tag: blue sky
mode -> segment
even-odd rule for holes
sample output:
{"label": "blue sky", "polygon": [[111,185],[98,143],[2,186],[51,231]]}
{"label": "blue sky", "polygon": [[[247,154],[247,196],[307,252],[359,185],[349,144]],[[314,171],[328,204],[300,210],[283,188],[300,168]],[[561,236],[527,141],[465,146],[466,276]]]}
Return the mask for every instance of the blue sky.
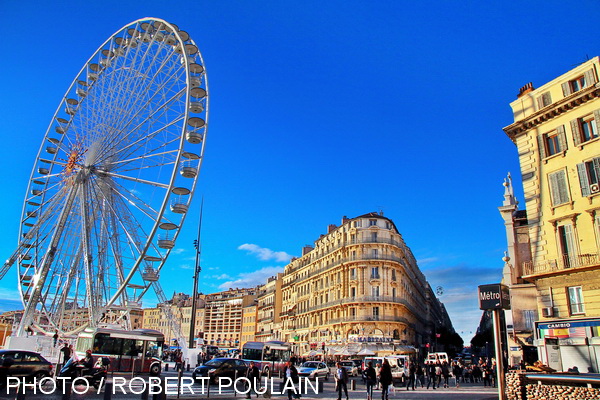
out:
{"label": "blue sky", "polygon": [[[520,195],[520,177],[516,149],[501,129],[513,122],[509,104],[527,81],[539,86],[599,53],[596,41],[600,27],[591,21],[600,9],[598,1],[560,2],[329,1],[81,2],[20,2],[0,2],[3,25],[2,60],[0,67],[0,152],[3,164],[0,253],[8,257],[16,247],[22,203],[35,156],[59,101],[85,61],[111,34],[135,19],[151,16],[166,19],[190,33],[202,52],[207,68],[211,93],[210,123],[205,158],[193,208],[161,279],[165,292],[190,291],[196,231],[202,194],[204,198],[201,290],[207,292],[258,283],[283,268],[289,256],[297,256],[333,223],[339,224],[343,215],[350,217],[381,210],[394,221],[433,287],[444,286],[443,300],[458,332],[468,341],[475,330],[481,314],[477,308],[476,285],[500,281],[506,239],[498,208],[502,201],[502,180],[510,170]],[[18,308],[15,270],[0,281],[0,311]]]}

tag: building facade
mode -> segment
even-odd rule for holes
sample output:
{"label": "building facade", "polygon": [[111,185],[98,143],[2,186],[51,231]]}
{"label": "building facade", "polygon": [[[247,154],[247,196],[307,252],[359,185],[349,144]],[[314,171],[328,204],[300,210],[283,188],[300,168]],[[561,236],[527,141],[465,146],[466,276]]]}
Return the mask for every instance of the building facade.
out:
{"label": "building facade", "polygon": [[280,273],[275,276],[268,278],[267,282],[258,288],[257,301],[256,340],[262,342],[277,340],[281,340],[281,321],[282,299],[282,280],[283,274]]}
{"label": "building facade", "polygon": [[354,353],[361,351],[380,354],[425,352],[426,344],[433,344],[441,331],[454,333],[445,309],[434,294],[393,222],[379,213],[370,213],[351,219],[344,217],[340,226],[329,225],[327,234],[323,235],[311,246],[304,247],[302,256],[293,260],[285,267],[282,282],[281,340],[294,343],[296,352],[301,354],[311,351],[333,354],[343,351]]}
{"label": "building facade", "polygon": [[535,343],[540,359],[557,370],[564,370],[576,366],[582,371],[598,371],[600,356],[600,177],[600,89],[598,82],[599,58],[595,57],[536,89],[530,83],[521,89],[517,99],[510,104],[513,111],[514,123],[503,129],[517,147],[523,183],[526,213],[526,228],[530,249],[530,259],[510,263],[515,276],[514,280],[535,285],[536,299]]}

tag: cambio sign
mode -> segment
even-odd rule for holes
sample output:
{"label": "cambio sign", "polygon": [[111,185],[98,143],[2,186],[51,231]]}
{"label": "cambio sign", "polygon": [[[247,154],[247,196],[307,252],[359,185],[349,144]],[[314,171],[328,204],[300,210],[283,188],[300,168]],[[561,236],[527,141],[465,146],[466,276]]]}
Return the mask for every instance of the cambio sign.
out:
{"label": "cambio sign", "polygon": [[479,304],[481,310],[504,309],[510,309],[510,296],[508,287],[501,284],[490,284],[479,286]]}

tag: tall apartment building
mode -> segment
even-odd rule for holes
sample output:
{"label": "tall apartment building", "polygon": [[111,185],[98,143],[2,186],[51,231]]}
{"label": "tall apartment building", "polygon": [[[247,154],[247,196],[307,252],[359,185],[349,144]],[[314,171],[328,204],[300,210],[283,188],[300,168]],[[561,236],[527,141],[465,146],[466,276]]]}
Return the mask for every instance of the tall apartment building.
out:
{"label": "tall apartment building", "polygon": [[514,123],[503,129],[517,147],[523,183],[526,213],[526,228],[531,251],[530,260],[511,262],[512,273],[517,281],[535,284],[538,319],[535,323],[535,343],[541,360],[558,370],[565,370],[577,365],[581,372],[599,371],[600,347],[600,174],[600,87],[598,81],[599,58],[595,57],[536,89],[530,83],[522,88],[517,99],[510,104],[514,115]]}
{"label": "tall apartment building", "polygon": [[282,290],[281,292],[283,274],[280,273],[275,276],[268,278],[267,282],[258,288],[257,301],[256,341],[265,342],[275,340],[281,340],[281,324]]}
{"label": "tall apartment building", "polygon": [[380,213],[370,213],[351,219],[344,217],[340,226],[329,225],[327,234],[323,235],[311,246],[304,247],[302,257],[293,260],[285,267],[282,282],[281,339],[295,344],[295,352],[302,354],[310,350],[341,351],[355,352],[362,351],[383,354],[420,351],[425,354],[426,343],[434,344],[440,331],[454,333],[445,309],[433,293],[430,286],[421,272],[411,251],[404,242],[394,223]]}
{"label": "tall apartment building", "polygon": [[247,288],[237,289],[238,288],[212,294],[204,295],[204,318],[202,321],[202,330],[205,343],[225,348],[239,348],[242,330],[242,311],[245,304],[249,304],[256,297],[256,288]]}
{"label": "tall apartment building", "polygon": [[247,342],[252,342],[257,341],[256,337],[257,327],[257,308],[258,308],[256,299],[252,297],[248,297],[247,300],[245,299],[242,309],[242,327],[240,341],[240,348]]}

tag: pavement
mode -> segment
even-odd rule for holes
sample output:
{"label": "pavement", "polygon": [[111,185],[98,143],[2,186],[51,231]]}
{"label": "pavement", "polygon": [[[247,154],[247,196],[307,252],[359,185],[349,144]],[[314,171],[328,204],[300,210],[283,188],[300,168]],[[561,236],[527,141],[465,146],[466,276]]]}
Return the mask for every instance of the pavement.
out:
{"label": "pavement", "polygon": [[[64,394],[60,389],[54,390],[53,383],[47,382],[42,389],[45,393],[40,392],[40,388],[30,388],[18,399],[71,400],[81,400],[85,399],[96,400],[146,399],[151,400],[180,399],[203,399],[232,400],[245,399],[245,385],[240,381],[238,385],[238,393],[224,381],[221,388],[217,385],[210,385],[192,382],[191,372],[186,371],[182,373],[182,382],[180,394],[177,394],[177,385],[178,373],[170,366],[168,371],[164,371],[160,376],[166,384],[166,396],[160,394],[144,397],[146,391],[150,390],[148,383],[149,379],[148,375],[132,376],[128,374],[115,374],[109,377],[104,388],[97,390],[92,387],[88,388],[84,385],[75,386],[73,392]],[[497,400],[499,396],[496,388],[485,387],[481,384],[461,383],[459,387],[439,388],[435,390],[417,387],[414,391],[396,384],[394,391],[389,394],[389,400],[409,400],[413,399],[430,400]],[[312,399],[337,400],[337,394],[333,378],[323,382],[316,394],[314,388],[318,387],[312,380],[302,393],[301,399]],[[269,387],[267,392],[259,397],[286,400],[288,395],[279,393],[281,388],[282,380],[278,378],[274,378],[265,382],[263,377],[261,382]],[[366,389],[361,378],[352,378],[348,385],[349,393],[349,400],[366,400]],[[16,388],[1,388],[0,393],[0,399],[17,399]],[[152,390],[162,392],[160,379],[154,378]],[[381,390],[375,390],[373,396],[374,400],[378,400],[381,395]],[[251,399],[257,399],[255,394]],[[356,390],[350,390],[354,386]]]}

